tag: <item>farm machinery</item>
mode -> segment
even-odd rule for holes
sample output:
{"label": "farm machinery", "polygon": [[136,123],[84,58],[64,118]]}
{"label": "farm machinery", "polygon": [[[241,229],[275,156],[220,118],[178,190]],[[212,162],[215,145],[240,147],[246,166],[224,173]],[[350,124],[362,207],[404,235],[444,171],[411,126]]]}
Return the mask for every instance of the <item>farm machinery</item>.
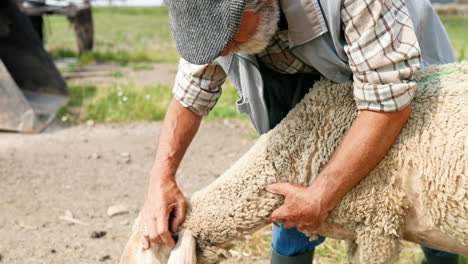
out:
{"label": "farm machinery", "polygon": [[42,29],[43,25],[42,16],[51,14],[58,15],[65,15],[74,27],[78,45],[78,50],[82,52],[92,49],[93,41],[93,30],[90,5],[86,0],[80,5],[72,3],[64,3],[60,5],[50,5],[44,0],[1,0],[0,5],[0,130],[33,133],[42,131],[55,116],[58,109],[67,103],[68,99],[67,85],[49,54],[44,50]]}

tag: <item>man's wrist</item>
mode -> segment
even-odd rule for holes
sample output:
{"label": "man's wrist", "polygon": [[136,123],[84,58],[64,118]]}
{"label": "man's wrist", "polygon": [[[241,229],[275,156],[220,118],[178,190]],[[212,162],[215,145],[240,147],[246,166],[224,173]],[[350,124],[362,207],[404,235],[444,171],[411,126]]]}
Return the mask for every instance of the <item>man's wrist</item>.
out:
{"label": "man's wrist", "polygon": [[328,213],[334,209],[341,199],[343,195],[341,195],[339,188],[339,184],[334,179],[333,175],[323,171],[309,186],[307,191],[313,194],[314,199],[318,200],[320,204],[322,209]]}
{"label": "man's wrist", "polygon": [[163,185],[161,184],[168,185],[176,185],[175,174],[175,172],[171,172],[162,170],[161,169],[157,170],[156,169],[152,169],[150,173],[150,185],[154,186],[155,185]]}

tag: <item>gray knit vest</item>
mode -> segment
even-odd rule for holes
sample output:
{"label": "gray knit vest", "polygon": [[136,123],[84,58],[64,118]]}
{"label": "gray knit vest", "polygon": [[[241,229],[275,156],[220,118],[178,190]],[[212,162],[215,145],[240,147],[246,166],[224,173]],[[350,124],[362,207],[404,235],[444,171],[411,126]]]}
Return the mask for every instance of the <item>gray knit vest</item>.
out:
{"label": "gray knit vest", "polygon": [[[280,5],[288,23],[289,44],[291,53],[303,62],[315,68],[326,78],[335,82],[344,82],[350,80],[352,75],[344,49],[346,43],[341,25],[340,11],[343,0],[280,0]],[[239,112],[248,114],[258,132],[262,134],[269,130],[268,112],[265,104],[262,75],[255,55],[232,54],[225,57],[220,57],[216,60],[222,67],[238,90],[240,98],[236,103]],[[406,0],[406,5],[413,23],[422,54],[421,69],[432,64],[442,64],[455,62],[456,59],[446,31],[437,15],[428,0]]]}

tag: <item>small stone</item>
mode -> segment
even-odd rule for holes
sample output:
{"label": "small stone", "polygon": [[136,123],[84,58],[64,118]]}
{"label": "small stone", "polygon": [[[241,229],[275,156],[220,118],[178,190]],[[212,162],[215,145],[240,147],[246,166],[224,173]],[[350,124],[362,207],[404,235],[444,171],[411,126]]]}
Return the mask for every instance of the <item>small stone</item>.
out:
{"label": "small stone", "polygon": [[121,153],[121,155],[123,158],[125,163],[130,163],[131,161],[131,153],[126,152],[122,152],[124,153]]}
{"label": "small stone", "polygon": [[108,216],[112,217],[116,215],[125,214],[129,213],[129,209],[128,206],[121,204],[119,205],[115,205],[108,208],[107,212]]}
{"label": "small stone", "polygon": [[62,116],[61,119],[62,122],[67,122],[68,121],[68,117],[66,116]]}
{"label": "small stone", "polygon": [[3,260],[3,256],[4,255],[0,254],[0,262]]}
{"label": "small stone", "polygon": [[101,158],[101,156],[97,153],[93,153],[87,158],[97,160]]}
{"label": "small stone", "polygon": [[108,255],[106,255],[102,257],[98,260],[101,262],[104,262],[111,259],[112,258]]}
{"label": "small stone", "polygon": [[51,249],[50,252],[51,254],[55,254],[56,252],[56,250],[55,249]]}
{"label": "small stone", "polygon": [[71,211],[70,210],[66,210],[64,216],[64,217],[72,219],[73,217],[73,215]]}
{"label": "small stone", "polygon": [[94,121],[92,120],[87,120],[86,123],[87,126],[90,127],[94,126]]}
{"label": "small stone", "polygon": [[93,231],[90,236],[90,237],[94,239],[98,239],[104,237],[106,235],[106,231]]}
{"label": "small stone", "polygon": [[89,223],[87,223],[75,218],[70,210],[66,210],[64,215],[59,217],[59,219],[69,223],[71,225],[75,224],[84,225],[89,225]]}

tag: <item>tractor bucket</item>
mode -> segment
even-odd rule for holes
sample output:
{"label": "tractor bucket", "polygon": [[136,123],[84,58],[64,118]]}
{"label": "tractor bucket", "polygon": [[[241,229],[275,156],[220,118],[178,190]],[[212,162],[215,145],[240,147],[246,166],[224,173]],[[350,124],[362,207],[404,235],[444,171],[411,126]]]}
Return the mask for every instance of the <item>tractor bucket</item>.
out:
{"label": "tractor bucket", "polygon": [[67,102],[67,85],[52,60],[43,47],[41,41],[32,26],[27,16],[20,11],[14,0],[3,0],[0,4],[0,130],[4,130],[33,133],[42,131],[54,117],[57,110]]}

